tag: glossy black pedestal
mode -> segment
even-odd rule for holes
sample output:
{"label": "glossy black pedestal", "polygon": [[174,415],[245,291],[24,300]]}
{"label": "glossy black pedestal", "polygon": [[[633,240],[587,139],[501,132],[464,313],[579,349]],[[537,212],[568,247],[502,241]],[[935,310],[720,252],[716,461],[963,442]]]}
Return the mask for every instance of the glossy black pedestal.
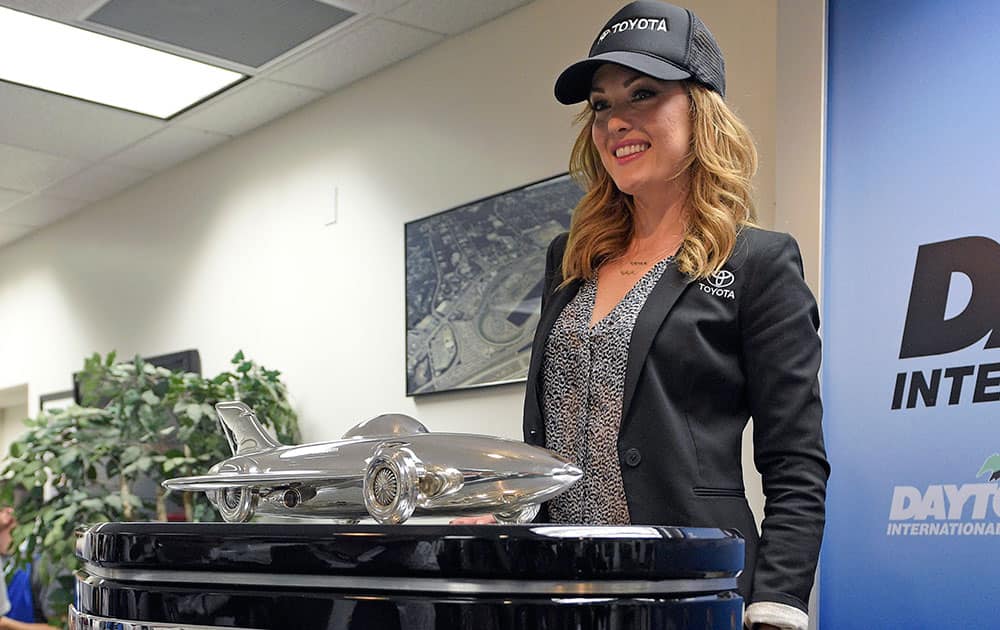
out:
{"label": "glossy black pedestal", "polygon": [[734,592],[744,553],[743,541],[733,532],[715,529],[659,527],[476,526],[364,526],[241,524],[110,523],[93,527],[78,541],[78,554],[86,565],[78,577],[73,627],[83,629],[153,630],[203,627],[272,630],[365,630],[665,629],[714,630],[741,628],[742,599]]}

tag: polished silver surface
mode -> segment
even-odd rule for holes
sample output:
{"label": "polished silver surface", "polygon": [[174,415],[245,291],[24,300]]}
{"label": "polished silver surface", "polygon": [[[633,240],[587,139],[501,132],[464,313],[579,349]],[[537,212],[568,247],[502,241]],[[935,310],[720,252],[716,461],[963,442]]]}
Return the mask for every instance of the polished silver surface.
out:
{"label": "polished silver surface", "polygon": [[559,596],[649,596],[661,594],[678,594],[725,591],[737,589],[736,577],[693,579],[638,580],[587,580],[471,579],[337,575],[286,574],[119,569],[99,566],[87,563],[83,569],[89,577],[116,581],[196,584],[201,583],[255,586],[361,590],[375,592],[423,592],[465,594],[521,594]]}
{"label": "polished silver surface", "polygon": [[401,414],[386,414],[355,426],[341,440],[284,447],[265,432],[251,408],[239,401],[216,404],[217,415],[235,456],[214,465],[206,475],[170,479],[163,483],[169,490],[204,491],[227,522],[247,522],[254,514],[356,520],[370,516],[382,524],[402,523],[415,514],[455,515],[492,513],[503,523],[528,523],[537,513],[540,504],[560,494],[583,474],[576,465],[548,450],[507,439],[472,434],[432,433],[416,420]]}
{"label": "polished silver surface", "polygon": [[343,437],[345,439],[360,437],[384,437],[392,435],[408,435],[418,433],[429,433],[428,429],[421,423],[415,419],[404,414],[391,413],[383,414],[369,420],[360,423],[345,433]]}
{"label": "polished silver surface", "polygon": [[[219,626],[209,626],[185,624],[181,625],[157,622],[143,622],[113,618],[101,617],[80,612],[71,605],[69,611],[69,630],[218,630]],[[226,626],[227,630],[258,630],[253,628]]]}

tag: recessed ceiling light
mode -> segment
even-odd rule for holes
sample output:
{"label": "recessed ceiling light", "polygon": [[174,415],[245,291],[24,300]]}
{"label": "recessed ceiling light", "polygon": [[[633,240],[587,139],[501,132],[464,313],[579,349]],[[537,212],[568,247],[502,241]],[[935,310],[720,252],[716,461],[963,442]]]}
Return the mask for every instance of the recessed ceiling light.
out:
{"label": "recessed ceiling light", "polygon": [[160,118],[166,119],[245,78],[242,74],[172,54],[10,9],[0,7],[0,79]]}

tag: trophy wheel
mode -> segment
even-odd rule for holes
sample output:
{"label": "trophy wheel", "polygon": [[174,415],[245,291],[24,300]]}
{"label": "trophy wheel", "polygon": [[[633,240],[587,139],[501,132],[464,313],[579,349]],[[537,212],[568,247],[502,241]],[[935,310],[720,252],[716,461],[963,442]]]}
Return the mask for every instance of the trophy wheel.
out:
{"label": "trophy wheel", "polygon": [[217,506],[225,522],[236,523],[248,522],[255,512],[259,495],[253,489],[245,487],[229,487],[214,492],[213,502]]}
{"label": "trophy wheel", "polygon": [[520,508],[508,511],[496,512],[493,515],[497,522],[501,524],[521,524],[531,522],[539,512],[540,508],[540,504],[530,504]]}
{"label": "trophy wheel", "polygon": [[363,493],[365,506],[370,516],[380,524],[399,524],[405,522],[413,513],[417,505],[419,490],[419,480],[424,467],[409,448],[395,446],[379,447],[367,465],[363,481]]}

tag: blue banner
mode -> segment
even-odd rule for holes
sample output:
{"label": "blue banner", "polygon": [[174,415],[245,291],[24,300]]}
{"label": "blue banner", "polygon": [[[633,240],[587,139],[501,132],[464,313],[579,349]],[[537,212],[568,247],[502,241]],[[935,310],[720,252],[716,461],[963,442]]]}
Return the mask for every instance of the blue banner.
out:
{"label": "blue banner", "polygon": [[1000,600],[992,570],[1000,557],[1000,156],[1000,3],[995,0],[897,0],[829,0],[828,126],[824,269],[824,392],[827,443],[833,470],[829,488],[827,527],[821,565],[820,627],[825,629],[918,628],[998,628]]}

